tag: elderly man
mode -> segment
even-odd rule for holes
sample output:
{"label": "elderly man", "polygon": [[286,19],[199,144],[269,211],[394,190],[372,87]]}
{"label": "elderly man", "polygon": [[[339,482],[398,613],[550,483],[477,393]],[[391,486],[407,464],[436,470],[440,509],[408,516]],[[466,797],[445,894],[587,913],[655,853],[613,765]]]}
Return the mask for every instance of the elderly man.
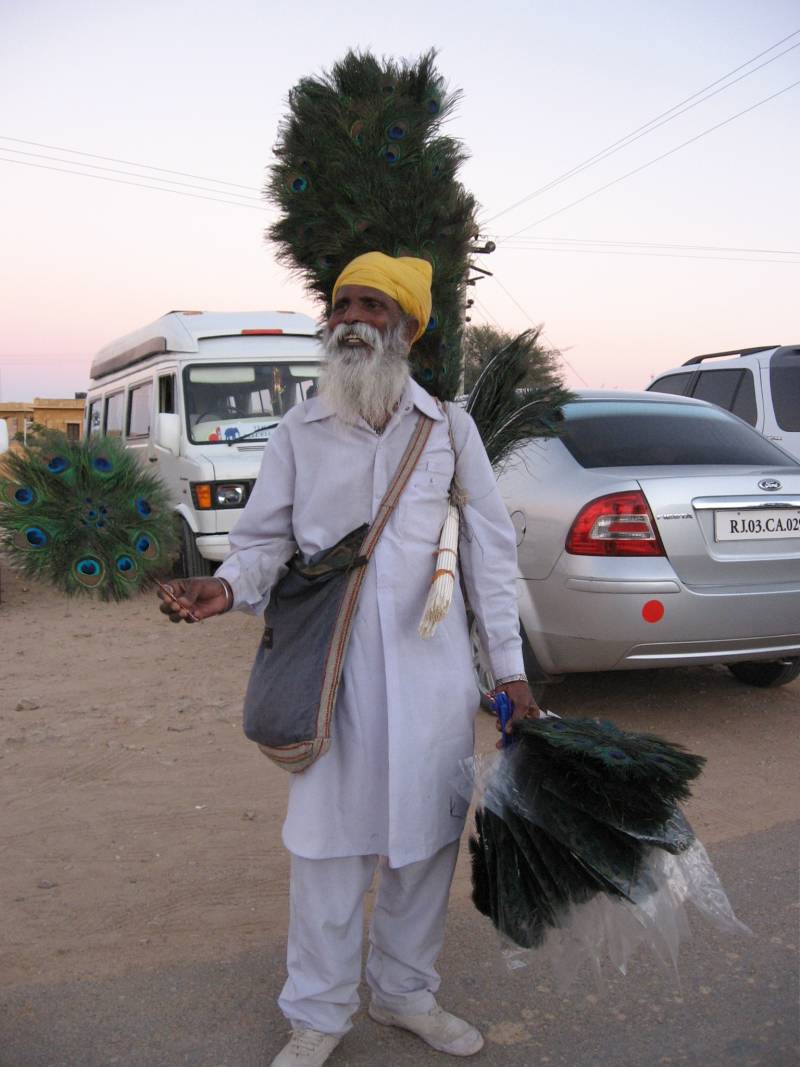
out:
{"label": "elderly man", "polygon": [[291,858],[288,976],[278,1004],[292,1026],[292,1037],[272,1067],[320,1067],[349,1028],[358,1005],[364,896],[377,870],[379,879],[365,976],[371,990],[370,1016],[379,1023],[408,1029],[439,1051],[462,1057],[478,1052],[484,1042],[477,1028],[438,1007],[434,995],[441,983],[434,965],[442,947],[447,900],[467,808],[451,786],[461,760],[472,754],[474,717],[478,705],[464,602],[457,583],[451,609],[430,641],[417,634],[454,472],[464,496],[459,567],[495,676],[520,716],[537,710],[524,677],[517,617],[515,536],[474,422],[459,407],[445,412],[409,375],[408,352],[424,331],[431,312],[431,267],[422,260],[369,253],[354,260],[338,278],[323,339],[326,360],[318,396],[290,410],[271,437],[253,493],[231,537],[233,552],[213,578],[171,583],[179,601],[162,596],[162,609],[175,621],[207,618],[231,608],[262,613],[288,558],[296,551],[311,556],[373,517],[421,414],[434,421],[428,442],[367,567],[343,669],[329,752],[292,779],[283,839]]}

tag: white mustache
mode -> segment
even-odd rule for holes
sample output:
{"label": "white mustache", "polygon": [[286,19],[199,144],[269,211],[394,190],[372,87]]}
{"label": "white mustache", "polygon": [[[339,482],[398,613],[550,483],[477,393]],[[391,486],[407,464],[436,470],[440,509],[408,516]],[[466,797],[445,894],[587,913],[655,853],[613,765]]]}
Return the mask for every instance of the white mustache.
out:
{"label": "white mustache", "polygon": [[353,338],[360,340],[374,350],[382,346],[382,336],[376,328],[365,323],[356,322],[349,324],[342,323],[336,326],[329,334],[328,341],[332,347],[345,347],[347,340]]}

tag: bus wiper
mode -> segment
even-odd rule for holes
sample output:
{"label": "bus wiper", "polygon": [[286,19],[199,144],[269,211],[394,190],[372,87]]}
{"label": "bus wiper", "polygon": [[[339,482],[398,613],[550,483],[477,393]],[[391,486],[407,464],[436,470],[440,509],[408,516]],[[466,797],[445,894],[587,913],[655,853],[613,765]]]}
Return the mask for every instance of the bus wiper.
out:
{"label": "bus wiper", "polygon": [[227,439],[225,443],[230,447],[233,445],[259,434],[272,429],[277,425],[278,420],[276,420],[268,426],[261,426],[243,435],[241,435]]}

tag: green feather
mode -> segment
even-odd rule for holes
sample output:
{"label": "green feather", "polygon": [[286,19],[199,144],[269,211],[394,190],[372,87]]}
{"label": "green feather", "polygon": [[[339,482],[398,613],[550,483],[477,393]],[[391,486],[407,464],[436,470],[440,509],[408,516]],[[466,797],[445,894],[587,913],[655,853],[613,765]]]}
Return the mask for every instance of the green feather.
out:
{"label": "green feather", "polygon": [[62,433],[45,430],[29,438],[26,450],[5,456],[5,477],[0,488],[0,541],[12,564],[28,578],[49,582],[68,594],[93,594],[106,599],[121,600],[150,585],[169,568],[176,545],[173,511],[165,488],[155,476],[141,469],[119,439],[94,437],[85,442],[72,442]]}

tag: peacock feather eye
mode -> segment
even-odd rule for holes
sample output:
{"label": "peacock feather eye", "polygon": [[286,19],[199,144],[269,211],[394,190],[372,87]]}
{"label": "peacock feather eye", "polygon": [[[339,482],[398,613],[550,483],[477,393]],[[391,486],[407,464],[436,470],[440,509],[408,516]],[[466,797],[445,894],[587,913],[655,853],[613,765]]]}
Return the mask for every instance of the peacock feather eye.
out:
{"label": "peacock feather eye", "polygon": [[286,183],[288,190],[293,193],[304,193],[309,187],[310,183],[308,178],[302,174],[294,172],[287,178]]}
{"label": "peacock feather eye", "polygon": [[393,144],[382,146],[380,154],[390,166],[395,165],[401,157],[400,148]]}
{"label": "peacock feather eye", "polygon": [[34,503],[36,499],[36,495],[33,489],[27,486],[20,486],[14,491],[13,498],[16,503],[22,506],[28,506]]}
{"label": "peacock feather eye", "polygon": [[159,554],[159,549],[158,542],[150,534],[142,533],[138,533],[134,540],[134,547],[136,552],[144,558],[149,560],[156,559]]}
{"label": "peacock feather eye", "polygon": [[51,457],[47,462],[47,468],[50,473],[58,475],[63,473],[68,469],[70,465],[68,461],[65,457],[56,455]]}
{"label": "peacock feather eye", "polygon": [[352,124],[349,131],[351,139],[358,145],[363,145],[365,138],[364,132],[365,130],[365,124],[363,120],[358,120]]}
{"label": "peacock feather eye", "polygon": [[400,120],[389,124],[386,130],[386,136],[391,141],[398,141],[402,140],[408,135],[409,125],[405,120]]}
{"label": "peacock feather eye", "polygon": [[297,162],[296,166],[298,170],[306,171],[310,171],[314,168],[311,160],[307,158],[300,158]]}
{"label": "peacock feather eye", "polygon": [[423,102],[423,108],[427,114],[434,116],[440,113],[442,105],[441,97],[437,94],[432,94]]}
{"label": "peacock feather eye", "polygon": [[323,255],[317,258],[317,265],[320,269],[328,271],[332,269],[336,266],[337,260],[335,256],[331,255]]}
{"label": "peacock feather eye", "polygon": [[611,748],[606,750],[606,755],[612,760],[616,762],[630,762],[630,758],[623,750]]}
{"label": "peacock feather eye", "polygon": [[116,570],[120,577],[126,580],[135,580],[138,570],[138,566],[134,558],[127,554],[121,554],[116,558],[115,563]]}
{"label": "peacock feather eye", "polygon": [[13,542],[15,546],[26,550],[31,549],[37,550],[45,547],[50,542],[50,536],[45,530],[38,526],[28,526],[17,532],[13,538]]}
{"label": "peacock feather eye", "polygon": [[366,219],[358,219],[353,225],[353,231],[357,234],[364,234],[371,226],[370,220]]}
{"label": "peacock feather eye", "polygon": [[434,375],[433,370],[429,367],[423,369],[422,374],[422,378],[424,382],[429,382],[433,381]]}
{"label": "peacock feather eye", "polygon": [[386,96],[390,96],[394,94],[397,88],[397,82],[391,78],[386,78],[381,87],[382,93]]}
{"label": "peacock feather eye", "polygon": [[112,473],[113,469],[113,463],[107,456],[95,456],[92,461],[92,469],[99,474],[104,475]]}
{"label": "peacock feather eye", "polygon": [[[146,518],[150,516],[152,512],[151,505],[147,499],[141,497],[136,499],[135,506],[137,513],[142,517]],[[102,508],[100,509],[104,514],[106,509]]]}
{"label": "peacock feather eye", "polygon": [[434,331],[438,328],[439,322],[436,314],[432,312],[429,318],[428,323],[426,327],[426,334]]}
{"label": "peacock feather eye", "polygon": [[73,567],[73,575],[78,583],[87,587],[96,587],[103,581],[105,573],[105,569],[101,561],[95,557],[89,556],[85,556],[76,561]]}

